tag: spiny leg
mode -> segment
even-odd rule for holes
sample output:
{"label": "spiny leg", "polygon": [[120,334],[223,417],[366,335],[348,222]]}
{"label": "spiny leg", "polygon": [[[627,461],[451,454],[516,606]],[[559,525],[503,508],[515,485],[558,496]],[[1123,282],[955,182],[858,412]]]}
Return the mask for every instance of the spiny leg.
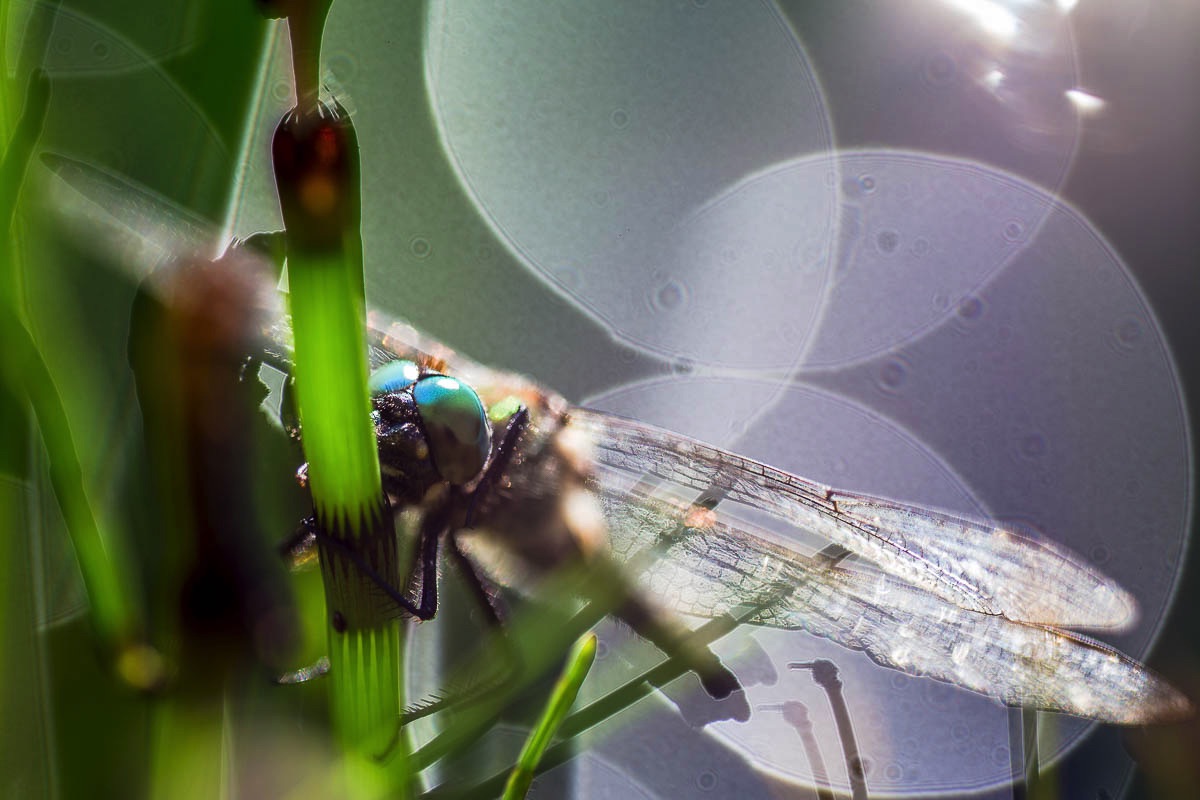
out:
{"label": "spiny leg", "polygon": [[492,629],[499,629],[503,627],[504,622],[491,594],[485,585],[474,564],[463,551],[457,537],[457,531],[450,533],[449,540],[450,544],[449,555],[459,570],[484,616],[485,621]]}
{"label": "spiny leg", "polygon": [[522,405],[511,417],[505,431],[504,437],[498,445],[483,474],[468,497],[467,515],[462,528],[471,528],[475,520],[478,504],[484,500],[499,481],[510,464],[520,438],[529,425],[529,416],[528,409]]}
{"label": "spiny leg", "polygon": [[299,524],[294,532],[282,540],[276,547],[276,551],[280,558],[286,562],[290,568],[296,568],[305,563],[311,563],[316,557],[316,539],[312,529],[312,518],[306,518]]}
{"label": "spiny leg", "polygon": [[422,520],[419,536],[420,555],[405,581],[405,589],[411,588],[420,574],[421,590],[420,604],[415,604],[399,591],[369,563],[352,543],[327,534],[313,518],[305,519],[304,524],[318,544],[338,551],[402,610],[424,622],[435,617],[438,605],[437,582],[437,565],[440,539],[445,528],[449,510],[449,503],[443,503],[426,513]]}
{"label": "spiny leg", "polygon": [[490,629],[497,634],[497,647],[499,670],[476,681],[466,682],[460,685],[447,685],[434,694],[406,708],[402,713],[400,722],[401,726],[450,708],[460,708],[481,700],[501,689],[523,671],[520,654],[504,631],[504,621],[475,566],[461,549],[453,532],[449,538],[448,555],[458,568],[470,593],[483,613],[484,619]]}
{"label": "spiny leg", "polygon": [[[411,588],[420,573],[422,596],[420,605],[414,604],[381,575],[352,545],[325,533],[313,517],[304,519],[293,534],[280,543],[277,548],[281,557],[294,564],[307,559],[319,545],[335,549],[349,560],[354,567],[367,577],[396,605],[419,619],[430,620],[436,613],[438,603],[436,581],[438,542],[445,523],[445,503],[423,518],[419,539],[420,554],[405,581],[405,588]],[[311,665],[276,677],[276,683],[283,684],[303,683],[325,675],[329,669],[328,659],[323,657]]]}

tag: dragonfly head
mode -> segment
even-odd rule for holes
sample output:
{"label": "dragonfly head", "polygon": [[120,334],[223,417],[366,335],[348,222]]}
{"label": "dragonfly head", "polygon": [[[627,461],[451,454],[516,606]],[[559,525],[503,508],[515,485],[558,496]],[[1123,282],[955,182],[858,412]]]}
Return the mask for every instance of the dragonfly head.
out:
{"label": "dragonfly head", "polygon": [[411,361],[395,360],[372,372],[369,383],[385,488],[401,498],[418,499],[435,483],[443,481],[456,485],[468,484],[482,473],[490,454],[492,430],[482,402],[473,389],[456,379],[424,370]]}

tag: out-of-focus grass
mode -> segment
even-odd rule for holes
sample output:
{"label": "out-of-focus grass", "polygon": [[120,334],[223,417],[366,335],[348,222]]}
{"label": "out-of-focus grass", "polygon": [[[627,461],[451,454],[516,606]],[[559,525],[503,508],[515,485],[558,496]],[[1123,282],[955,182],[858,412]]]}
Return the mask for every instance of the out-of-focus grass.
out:
{"label": "out-of-focus grass", "polygon": [[[141,795],[147,779],[147,699],[117,681],[106,645],[126,634],[110,600],[140,607],[143,596],[156,596],[156,565],[183,542],[161,523],[141,455],[138,414],[125,352],[130,303],[136,282],[103,264],[104,255],[67,236],[29,185],[19,202],[5,270],[7,301],[27,326],[45,374],[43,393],[61,399],[61,417],[52,428],[30,414],[23,397],[37,386],[22,378],[20,392],[6,391],[0,405],[4,459],[3,649],[0,793],[6,796],[121,797]],[[36,150],[60,152],[105,169],[138,177],[178,203],[217,220],[230,194],[264,40],[264,23],[244,0],[221,0],[198,7],[180,3],[2,5],[6,27],[3,120],[7,141],[23,85],[34,65],[44,64],[54,89]],[[135,553],[140,577],[123,576],[109,589],[97,585],[94,559]],[[89,508],[102,538],[76,541],[100,554],[74,553],[65,545],[67,529],[78,526]],[[72,497],[52,475],[77,453],[81,493]],[[86,567],[93,608],[102,610],[99,641],[86,613],[77,575],[81,564]],[[146,608],[154,625],[175,609]],[[6,336],[5,357],[13,358],[12,340]]]}
{"label": "out-of-focus grass", "polygon": [[[121,4],[66,3],[11,10],[7,52],[19,78],[40,58],[16,55],[27,41],[43,36],[54,93],[36,150],[55,152],[139,182],[216,226],[223,220],[243,166],[243,143],[252,119],[260,119],[261,61],[269,40],[266,27],[250,0],[216,0],[206,4],[134,0]],[[58,498],[46,477],[46,459],[21,397],[0,391],[0,524],[4,525],[0,566],[0,694],[4,719],[24,722],[0,726],[0,796],[139,797],[150,787],[159,698],[139,694],[117,682],[92,633]],[[129,602],[151,599],[145,609],[151,631],[161,631],[177,613],[177,571],[162,566],[186,561],[186,539],[176,530],[143,452],[142,421],[128,360],[130,309],[139,280],[110,263],[112,254],[66,232],[35,192],[23,201],[13,297],[24,316],[62,404],[85,490],[110,549],[129,553],[140,569],[126,587]],[[208,757],[160,764],[159,788],[194,780],[192,768],[228,783],[236,796],[330,796],[341,772],[331,755],[327,680],[291,687],[273,687],[266,670],[248,668],[220,694],[173,717],[181,756],[186,754],[189,734],[226,729],[221,764]],[[257,525],[266,548],[289,533],[308,508],[292,477],[297,454],[264,438]],[[309,663],[325,652],[326,619],[320,573],[314,569],[293,576],[297,617],[306,631],[295,667]],[[563,628],[556,640],[537,622],[514,631],[527,663],[548,671],[581,630]],[[425,757],[463,752],[493,721],[495,709],[478,717],[478,730],[450,727]],[[396,136],[429,134],[425,108],[401,116]],[[450,180],[445,165],[431,160],[413,182]],[[423,90],[414,85],[405,90],[421,99]],[[8,104],[3,123],[16,120]],[[182,665],[167,663],[176,678]],[[404,31],[419,41],[417,26]],[[404,11],[414,23],[420,10]]]}

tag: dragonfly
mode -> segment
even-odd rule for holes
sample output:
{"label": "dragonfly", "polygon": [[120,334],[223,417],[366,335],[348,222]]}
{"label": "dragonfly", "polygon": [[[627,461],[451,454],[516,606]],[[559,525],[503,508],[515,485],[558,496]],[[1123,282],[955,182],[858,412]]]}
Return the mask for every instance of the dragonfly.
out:
{"label": "dragonfly", "polygon": [[[576,405],[524,376],[485,367],[403,324],[372,311],[368,318],[374,416],[385,486],[395,501],[422,514],[420,603],[393,586],[388,597],[416,617],[431,617],[436,608],[438,546],[442,542],[485,592],[492,586],[525,587],[571,560],[582,559],[601,569],[614,564],[637,589],[619,612],[650,640],[670,651],[683,641],[678,615],[713,619],[738,614],[743,624],[804,631],[858,652],[885,667],[950,683],[1014,706],[1059,712],[1109,723],[1134,725],[1178,719],[1194,713],[1190,700],[1136,660],[1076,630],[1128,627],[1137,612],[1134,597],[1067,548],[1002,525],[826,486],[686,436],[633,420]],[[59,158],[42,160],[90,207],[89,214],[109,217],[137,190],[84,164]],[[711,695],[724,696],[740,688],[735,677],[705,648],[685,655]],[[829,542],[814,555],[747,517],[746,510],[766,515],[782,527]],[[266,332],[266,362],[288,363],[289,335],[285,319],[276,319]],[[145,226],[146,200],[142,197],[127,228]]]}
{"label": "dragonfly", "polygon": [[[1134,618],[1136,603],[1127,592],[1062,546],[989,523],[827,487],[685,436],[633,420],[571,405],[561,396],[521,376],[494,370],[458,355],[407,325],[373,313],[369,318],[371,361],[378,371],[394,364],[418,364],[416,385],[448,375],[472,388],[495,422],[493,456],[507,462],[463,539],[465,551],[496,585],[527,586],[529,574],[551,569],[568,556],[609,555],[662,607],[693,617],[716,618],[750,604],[759,608],[743,622],[785,629],[802,629],[868,655],[883,666],[956,684],[1015,706],[1062,712],[1108,722],[1132,725],[1189,714],[1189,701],[1131,658],[1070,628],[1119,628]],[[739,518],[737,506],[756,509],[795,529],[819,536],[832,546],[805,556],[770,531]],[[518,408],[529,415],[513,453],[504,456],[502,438]],[[410,471],[413,465],[383,456],[384,472]],[[603,521],[594,520],[583,497],[594,499]],[[849,553],[867,564],[847,564]]]}

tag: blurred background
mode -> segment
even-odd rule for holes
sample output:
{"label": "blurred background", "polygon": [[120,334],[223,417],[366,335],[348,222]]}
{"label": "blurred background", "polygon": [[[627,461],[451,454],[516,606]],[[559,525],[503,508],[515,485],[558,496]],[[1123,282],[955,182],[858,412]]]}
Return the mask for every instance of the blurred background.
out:
{"label": "blurred background", "polygon": [[[953,0],[807,2],[383,3],[335,0],[323,46],[327,89],[352,112],[361,145],[368,302],[486,364],[525,373],[580,403],[658,423],[834,486],[992,518],[1062,542],[1132,591],[1142,608],[1134,628],[1100,637],[1158,670],[1193,697],[1200,696],[1199,574],[1193,534],[1193,414],[1200,360],[1193,310],[1200,288],[1194,220],[1200,208],[1200,98],[1192,87],[1200,63],[1200,10],[1188,2]],[[131,229],[197,244],[280,227],[266,152],[276,119],[292,102],[286,41],[246,1],[134,3],[10,3],[5,44],[10,75],[29,67],[30,38],[45,42],[38,59],[54,83],[40,149],[95,167],[110,180],[113,215]],[[1034,754],[1021,746],[1030,718],[948,685],[906,677],[804,633],[752,630],[723,639],[717,651],[744,676],[754,706],[804,701],[834,789],[850,791],[826,697],[807,675],[784,670],[787,661],[827,658],[838,664],[872,794],[1015,796],[1010,781]],[[5,725],[0,770],[16,796],[68,795],[117,786],[141,747],[145,708],[105,684],[88,645],[82,593],[51,493],[40,491],[14,557],[32,565],[10,584],[5,675]],[[121,433],[137,425],[125,353],[136,274],[115,272],[47,208],[31,241],[23,294],[31,323],[67,407],[91,496],[115,532],[139,543],[161,536],[138,488],[137,448]],[[691,726],[684,681],[595,736],[542,792],[625,797],[812,797],[819,780],[796,732],[778,711],[757,711],[750,722]],[[1043,773],[1029,794],[1048,797],[1191,797],[1198,788],[1196,724],[1130,731],[1040,714],[1035,751]],[[655,657],[626,630],[604,626],[598,680]],[[422,626],[410,651],[413,686],[436,685],[438,627]],[[320,698],[307,694],[308,710],[277,712],[282,727],[321,723]],[[264,734],[282,765],[307,746]],[[30,183],[54,185],[44,161],[34,160]]]}

